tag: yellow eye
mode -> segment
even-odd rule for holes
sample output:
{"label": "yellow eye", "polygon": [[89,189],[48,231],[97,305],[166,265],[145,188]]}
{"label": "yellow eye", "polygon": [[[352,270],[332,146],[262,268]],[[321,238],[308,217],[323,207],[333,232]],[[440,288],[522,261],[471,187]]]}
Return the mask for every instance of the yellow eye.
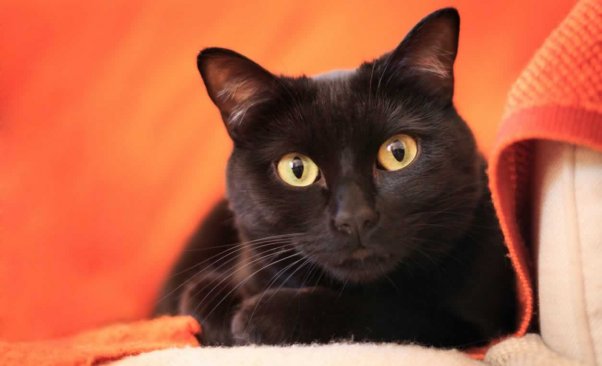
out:
{"label": "yellow eye", "polygon": [[412,137],[403,134],[399,134],[393,136],[384,142],[379,149],[378,154],[378,161],[380,165],[383,168],[389,171],[394,171],[402,169],[406,167],[416,158],[418,151],[417,143]]}
{"label": "yellow eye", "polygon": [[303,187],[308,186],[314,183],[318,177],[319,173],[319,168],[310,158],[302,154],[296,153],[290,153],[283,156],[277,164],[277,170],[278,174],[283,181],[290,185],[298,187]]}

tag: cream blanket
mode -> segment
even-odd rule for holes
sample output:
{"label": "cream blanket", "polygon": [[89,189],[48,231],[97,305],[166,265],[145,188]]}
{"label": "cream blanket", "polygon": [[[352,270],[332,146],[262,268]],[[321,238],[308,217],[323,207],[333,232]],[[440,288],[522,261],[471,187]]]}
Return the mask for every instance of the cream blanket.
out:
{"label": "cream blanket", "polygon": [[279,347],[269,346],[252,346],[228,348],[190,348],[161,350],[127,358],[110,364],[110,366],[151,366],[166,365],[170,366],[207,365],[250,365],[323,366],[352,365],[356,366],[399,365],[428,366],[434,365],[457,366],[576,366],[581,364],[566,359],[549,350],[543,343],[538,335],[531,334],[519,339],[509,339],[491,348],[483,361],[473,360],[458,350],[445,350],[409,345],[377,344],[339,344]]}

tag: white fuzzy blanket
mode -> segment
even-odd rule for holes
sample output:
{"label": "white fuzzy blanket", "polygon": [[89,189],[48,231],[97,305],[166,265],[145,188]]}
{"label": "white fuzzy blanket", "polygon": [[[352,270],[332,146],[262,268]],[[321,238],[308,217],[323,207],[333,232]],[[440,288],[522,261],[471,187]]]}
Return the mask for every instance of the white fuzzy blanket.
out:
{"label": "white fuzzy blanket", "polygon": [[110,364],[110,366],[156,366],[161,365],[176,366],[213,365],[312,366],[335,366],[342,365],[365,366],[392,365],[435,366],[443,365],[448,366],[574,366],[579,364],[561,357],[546,348],[538,335],[528,335],[520,339],[510,339],[495,346],[488,352],[484,361],[477,361],[456,350],[443,350],[412,345],[377,344],[338,344],[278,347],[270,346],[253,346],[226,348],[214,348],[208,347],[159,350],[127,358]]}

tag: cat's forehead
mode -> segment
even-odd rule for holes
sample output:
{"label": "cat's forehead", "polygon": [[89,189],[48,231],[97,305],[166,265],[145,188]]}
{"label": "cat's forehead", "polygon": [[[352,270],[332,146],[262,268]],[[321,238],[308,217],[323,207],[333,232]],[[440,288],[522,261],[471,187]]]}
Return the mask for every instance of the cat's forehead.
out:
{"label": "cat's forehead", "polygon": [[312,77],[313,80],[318,81],[333,81],[338,80],[347,79],[352,76],[356,73],[356,69],[335,69],[337,70],[332,70],[318,74]]}
{"label": "cat's forehead", "polygon": [[[315,84],[317,86],[316,93],[317,98],[322,102],[328,102],[336,104],[340,102],[344,102],[354,96],[351,92],[351,82],[357,77],[358,73],[357,69],[337,69],[316,75],[310,78]],[[355,95],[356,98],[359,95]]]}
{"label": "cat's forehead", "polygon": [[361,94],[352,92],[352,84],[357,75],[357,69],[338,69],[316,75],[310,78],[316,87],[315,93],[314,107],[321,109],[322,113],[334,112],[335,114],[345,110],[346,117],[352,117],[352,110],[348,107],[360,98],[361,100]]}
{"label": "cat's forehead", "polygon": [[310,77],[283,79],[287,82],[288,89],[282,93],[284,103],[274,103],[265,115],[269,115],[268,130],[256,129],[264,134],[259,140],[264,141],[265,136],[276,144],[270,146],[270,150],[278,150],[276,156],[293,148],[306,153],[314,152],[329,156],[338,155],[345,147],[362,154],[373,149],[395,133],[410,133],[428,128],[430,124],[421,122],[423,113],[405,95],[384,90],[377,93],[371,90],[371,77],[370,68],[361,67],[357,69],[335,70]]}
{"label": "cat's forehead", "polygon": [[382,137],[380,131],[386,128],[385,118],[368,117],[367,105],[368,97],[366,92],[361,87],[357,69],[340,69],[323,73],[304,79],[294,79],[292,86],[303,96],[299,98],[300,104],[293,104],[292,110],[286,109],[287,123],[276,123],[276,136],[286,136],[285,140],[287,144],[292,144],[306,152],[313,152],[329,156],[338,155],[345,148],[354,147],[349,150],[358,150],[367,145],[374,145],[373,139],[379,141]]}
{"label": "cat's forehead", "polygon": [[[271,125],[276,129],[274,135],[279,137],[287,136],[287,141],[296,141],[303,145],[322,146],[326,149],[338,149],[341,144],[346,145],[351,143],[360,146],[371,142],[371,138],[376,135],[377,139],[382,139],[384,132],[393,128],[390,117],[392,109],[400,107],[400,102],[390,100],[381,94],[378,98],[371,96],[368,87],[369,83],[362,77],[362,70],[354,69],[337,69],[306,78],[290,79],[290,87],[296,96],[295,103],[287,104],[280,104],[280,111],[285,112],[279,116],[285,116],[284,123],[277,122]],[[291,94],[287,93],[283,93],[286,98]]]}

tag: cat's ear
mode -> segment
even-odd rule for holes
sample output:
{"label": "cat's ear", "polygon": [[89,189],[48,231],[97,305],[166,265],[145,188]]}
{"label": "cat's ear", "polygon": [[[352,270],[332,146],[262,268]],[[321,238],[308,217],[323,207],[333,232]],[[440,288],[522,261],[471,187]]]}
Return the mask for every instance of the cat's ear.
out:
{"label": "cat's ear", "polygon": [[453,8],[445,8],[432,13],[420,21],[408,34],[405,38],[393,52],[383,57],[385,77],[400,78],[413,80],[426,92],[434,96],[452,100],[454,86],[453,67],[457,52],[458,44],[460,19],[457,10]]}
{"label": "cat's ear", "polygon": [[220,48],[206,48],[198,55],[197,65],[209,95],[211,99],[221,112],[222,117],[231,136],[237,135],[236,130],[243,122],[246,112],[254,106],[267,100],[271,97],[277,81],[273,75],[259,65],[247,58],[233,51]]}

